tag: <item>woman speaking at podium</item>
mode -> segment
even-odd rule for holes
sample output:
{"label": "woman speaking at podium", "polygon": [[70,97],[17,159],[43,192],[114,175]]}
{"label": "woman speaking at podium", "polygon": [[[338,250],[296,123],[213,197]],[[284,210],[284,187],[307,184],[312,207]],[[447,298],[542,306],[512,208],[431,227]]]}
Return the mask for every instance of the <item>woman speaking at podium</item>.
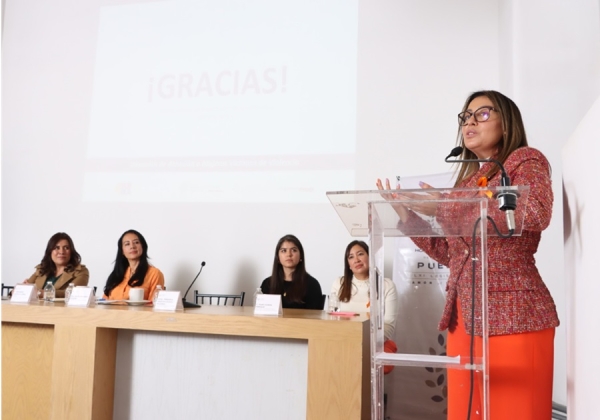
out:
{"label": "woman speaking at podium", "polygon": [[262,282],[261,287],[262,292],[266,294],[280,294],[282,297],[282,307],[287,308],[310,309],[323,309],[323,299],[321,287],[318,281],[306,272],[304,250],[298,238],[293,235],[286,235],[278,241],[276,246],[273,264],[272,274]]}
{"label": "woman speaking at podium", "polygon": [[[488,282],[490,419],[494,420],[513,419],[526,420],[551,418],[555,327],[559,325],[555,304],[536,267],[534,256],[541,238],[541,233],[550,223],[553,200],[550,165],[542,153],[528,146],[525,130],[519,109],[512,100],[495,91],[480,91],[469,95],[459,115],[458,145],[463,147],[460,160],[494,159],[501,163],[515,186],[531,186],[524,221],[522,235],[506,238],[488,237]],[[476,290],[481,290],[481,273],[472,271],[472,241],[470,237],[425,238],[421,237],[412,240],[424,251],[438,262],[449,267],[450,275],[447,285],[446,303],[439,326],[441,330],[448,329],[447,352],[449,356],[470,354],[470,335],[474,326],[476,348],[481,348],[481,322],[472,323],[472,292],[473,277]],[[470,371],[448,368],[448,420],[478,419],[482,414],[479,375],[471,391]],[[458,169],[455,187],[500,186],[501,172],[496,164],[488,161],[483,163],[462,162]],[[452,214],[453,204],[426,203],[409,208],[400,205],[394,206],[404,225],[418,224],[423,221],[415,212],[436,217],[443,228],[443,216]],[[381,181],[377,179],[377,188],[384,189]],[[388,180],[385,189],[391,189]]]}
{"label": "woman speaking at podium", "polygon": [[134,230],[129,230],[122,234],[118,241],[118,248],[114,268],[107,280],[104,290],[104,298],[110,300],[129,300],[129,292],[131,288],[144,288],[144,300],[151,300],[157,285],[164,286],[164,277],[161,271],[148,263],[148,246],[144,237],[138,232]]}

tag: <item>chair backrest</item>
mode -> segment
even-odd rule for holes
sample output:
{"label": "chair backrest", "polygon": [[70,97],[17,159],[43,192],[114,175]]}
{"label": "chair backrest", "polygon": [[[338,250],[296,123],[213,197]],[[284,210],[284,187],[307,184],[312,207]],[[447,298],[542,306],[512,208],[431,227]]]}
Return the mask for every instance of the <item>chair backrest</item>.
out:
{"label": "chair backrest", "polygon": [[10,292],[14,289],[14,286],[5,286],[3,282],[1,285],[1,296],[8,296]]}
{"label": "chair backrest", "polygon": [[328,295],[324,294],[322,296],[322,309],[325,309],[326,298],[327,296]]}
{"label": "chair backrest", "polygon": [[243,306],[245,292],[242,292],[238,295],[232,294],[202,294],[195,290],[194,295],[196,304],[222,305],[226,306],[229,302],[231,306],[236,306],[237,303],[239,306]]}

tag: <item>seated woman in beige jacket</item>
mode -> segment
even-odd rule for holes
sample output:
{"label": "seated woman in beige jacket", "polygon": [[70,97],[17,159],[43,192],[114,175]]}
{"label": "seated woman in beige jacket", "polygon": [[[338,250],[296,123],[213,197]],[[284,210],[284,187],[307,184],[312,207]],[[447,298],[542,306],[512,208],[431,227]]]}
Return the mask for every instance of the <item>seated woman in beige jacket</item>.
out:
{"label": "seated woman in beige jacket", "polygon": [[60,232],[53,235],[48,242],[44,256],[40,264],[36,266],[36,271],[25,283],[35,284],[37,289],[42,291],[47,281],[52,281],[56,291],[55,298],[64,298],[66,289],[71,282],[76,286],[87,286],[89,279],[89,273],[87,268],[81,264],[81,257],[75,248],[72,240],[68,234]]}

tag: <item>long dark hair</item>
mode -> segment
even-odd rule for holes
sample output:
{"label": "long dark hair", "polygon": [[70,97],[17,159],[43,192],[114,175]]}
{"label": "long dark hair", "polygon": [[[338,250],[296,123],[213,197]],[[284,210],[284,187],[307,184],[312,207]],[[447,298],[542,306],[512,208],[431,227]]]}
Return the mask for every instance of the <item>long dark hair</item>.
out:
{"label": "long dark hair", "polygon": [[297,247],[300,253],[300,259],[298,265],[296,266],[292,275],[292,280],[286,293],[286,297],[289,301],[301,303],[306,293],[306,280],[307,274],[305,266],[305,259],[303,246],[295,235],[288,234],[279,239],[275,249],[274,259],[272,273],[269,283],[269,294],[283,294],[285,277],[283,267],[280,262],[279,257],[279,251],[284,242],[291,242]]}
{"label": "long dark hair", "polygon": [[363,241],[355,240],[350,242],[346,248],[344,256],[344,275],[341,280],[341,286],[339,292],[339,297],[340,301],[345,302],[349,302],[351,298],[352,286],[352,280],[354,275],[350,267],[348,260],[349,255],[352,248],[357,245],[365,251],[368,256],[369,252],[369,249],[367,244]]}
{"label": "long dark hair", "polygon": [[71,272],[81,263],[81,256],[76,250],[73,242],[70,236],[63,232],[58,232],[49,239],[44,255],[41,261],[39,270],[41,275],[45,275],[48,277],[53,277],[56,273],[56,266],[51,257],[52,252],[56,245],[62,240],[67,240],[70,250],[70,259],[64,271]]}
{"label": "long dark hair", "polygon": [[[473,100],[478,97],[485,96],[492,102],[493,106],[501,116],[502,129],[504,134],[498,145],[499,149],[495,159],[504,164],[508,156],[518,148],[528,146],[526,134],[521,114],[518,107],[511,99],[496,91],[490,90],[484,90],[472,93],[466,100],[462,110],[465,111]],[[455,186],[457,186],[474,173],[479,170],[479,163],[475,162],[460,164],[456,181]],[[476,155],[465,147],[460,159],[477,159]],[[464,139],[462,133],[461,126],[459,126],[457,138],[457,144],[464,147]],[[492,167],[486,175],[488,179],[495,175],[499,170],[497,165],[492,165]]]}
{"label": "long dark hair", "polygon": [[126,271],[129,266],[129,262],[123,253],[122,245],[124,236],[130,233],[136,235],[139,240],[142,247],[142,254],[140,257],[139,264],[134,273],[127,282],[130,287],[138,287],[142,285],[149,267],[148,259],[149,259],[147,251],[148,247],[146,240],[137,230],[128,230],[122,234],[118,241],[118,248],[113,271],[111,273],[108,277],[104,290],[104,295],[109,296],[112,290],[123,281]]}

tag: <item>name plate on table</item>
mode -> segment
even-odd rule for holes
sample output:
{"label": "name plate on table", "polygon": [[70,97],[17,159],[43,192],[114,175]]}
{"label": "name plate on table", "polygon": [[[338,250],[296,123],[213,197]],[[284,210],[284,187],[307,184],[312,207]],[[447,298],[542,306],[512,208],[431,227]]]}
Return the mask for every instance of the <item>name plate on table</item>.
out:
{"label": "name plate on table", "polygon": [[14,286],[11,299],[11,303],[29,303],[37,301],[37,290],[34,284],[21,284]]}
{"label": "name plate on table", "polygon": [[154,304],[153,311],[169,311],[171,312],[179,310],[183,310],[182,300],[180,297],[181,292],[177,291],[160,291]]}
{"label": "name plate on table", "polygon": [[76,286],[72,291],[69,299],[66,306],[71,307],[88,307],[95,303],[95,297],[93,293],[94,289],[92,287]]}
{"label": "name plate on table", "polygon": [[256,298],[256,304],[254,310],[254,315],[272,315],[277,316],[282,315],[282,310],[281,295],[267,294],[259,294]]}

